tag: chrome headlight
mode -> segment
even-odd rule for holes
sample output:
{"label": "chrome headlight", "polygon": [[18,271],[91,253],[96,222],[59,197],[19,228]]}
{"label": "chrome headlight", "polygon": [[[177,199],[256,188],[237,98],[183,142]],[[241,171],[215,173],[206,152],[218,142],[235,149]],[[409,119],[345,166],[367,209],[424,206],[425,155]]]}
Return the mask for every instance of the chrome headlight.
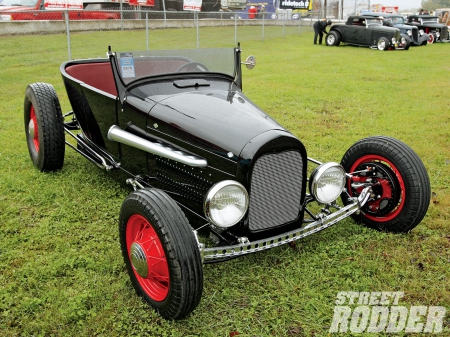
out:
{"label": "chrome headlight", "polygon": [[345,172],[341,165],[331,162],[319,165],[312,173],[309,182],[309,187],[311,195],[320,203],[327,204],[336,200],[340,195],[345,187],[346,177]]}
{"label": "chrome headlight", "polygon": [[407,33],[408,36],[412,36],[412,30],[408,30]]}
{"label": "chrome headlight", "polygon": [[227,180],[226,181],[222,181],[212,186],[207,193],[204,202],[204,212],[207,219],[215,225],[222,228],[227,228],[232,226],[239,222],[244,216],[248,208],[249,200],[248,194],[245,188],[239,183],[235,181]]}
{"label": "chrome headlight", "polygon": [[438,31],[437,30],[435,34],[438,39],[440,36],[440,32]]}
{"label": "chrome headlight", "polygon": [[395,45],[396,43],[396,39],[393,37],[391,40],[392,44]]}
{"label": "chrome headlight", "polygon": [[402,45],[406,45],[407,41],[406,43],[406,38],[402,37],[401,39],[401,43]]}
{"label": "chrome headlight", "polygon": [[419,30],[419,34],[422,36],[424,34],[424,30],[420,29],[422,30]]}

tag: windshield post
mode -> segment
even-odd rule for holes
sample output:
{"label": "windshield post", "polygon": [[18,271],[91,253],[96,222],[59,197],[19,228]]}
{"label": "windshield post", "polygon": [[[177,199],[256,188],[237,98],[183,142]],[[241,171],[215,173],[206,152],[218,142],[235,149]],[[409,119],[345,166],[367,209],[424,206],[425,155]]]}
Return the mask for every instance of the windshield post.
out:
{"label": "windshield post", "polygon": [[238,87],[242,89],[242,80],[241,61],[241,54],[240,43],[238,43],[238,45],[235,49],[235,73],[234,75],[235,81]]}
{"label": "windshield post", "polygon": [[115,83],[118,96],[120,101],[121,107],[123,110],[123,105],[125,98],[125,85],[124,85],[120,76],[117,61],[118,63],[116,53],[112,52],[110,46],[108,46],[108,52],[107,54],[109,58],[115,80]]}

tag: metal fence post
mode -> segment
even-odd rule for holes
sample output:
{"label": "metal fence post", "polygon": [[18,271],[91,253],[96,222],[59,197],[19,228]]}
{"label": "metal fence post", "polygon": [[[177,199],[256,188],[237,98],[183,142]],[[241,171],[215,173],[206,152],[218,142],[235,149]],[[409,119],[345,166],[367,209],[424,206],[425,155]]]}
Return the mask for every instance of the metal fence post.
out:
{"label": "metal fence post", "polygon": [[265,18],[264,19],[265,15],[264,13],[262,16],[262,41],[264,41],[264,34],[265,24],[264,26],[265,20],[264,22]]}
{"label": "metal fence post", "polygon": [[235,21],[234,28],[234,44],[236,47],[237,43],[237,13],[235,13],[234,17]]}
{"label": "metal fence post", "polygon": [[121,0],[120,3],[120,30],[123,31],[123,1]]}
{"label": "metal fence post", "polygon": [[165,0],[162,0],[163,11],[164,19],[164,28],[166,28],[166,18],[167,20],[166,15]]}
{"label": "metal fence post", "polygon": [[68,47],[68,57],[70,61],[72,59],[71,54],[71,49],[70,32],[70,25],[68,12],[66,9],[64,12],[64,18],[66,27],[66,31]]}
{"label": "metal fence post", "polygon": [[199,43],[200,45],[199,36],[199,26],[198,13],[196,10],[194,13],[194,16],[196,24],[196,37],[197,45],[197,49],[199,49]]}
{"label": "metal fence post", "polygon": [[148,15],[148,11],[144,12],[146,13],[146,18],[145,16],[146,24],[146,50],[149,50],[149,30]]}

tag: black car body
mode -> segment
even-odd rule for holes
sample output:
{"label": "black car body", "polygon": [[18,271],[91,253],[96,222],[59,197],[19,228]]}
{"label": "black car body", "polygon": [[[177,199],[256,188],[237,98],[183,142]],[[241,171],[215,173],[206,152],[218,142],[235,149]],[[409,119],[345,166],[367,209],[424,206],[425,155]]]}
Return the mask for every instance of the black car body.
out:
{"label": "black car body", "polygon": [[362,139],[347,150],[340,164],[333,162],[323,163],[309,157],[303,143],[265,113],[242,93],[242,63],[251,69],[255,64],[253,56],[241,62],[241,49],[237,48],[108,53],[109,58],[68,61],[60,69],[72,110],[63,116],[56,92],[49,83],[32,83],[25,92],[24,119],[27,143],[32,162],[40,171],[56,171],[63,166],[66,145],[100,168],[132,186],[134,190],[123,202],[119,217],[119,235],[123,257],[135,291],[165,318],[178,319],[188,315],[199,303],[203,287],[202,263],[218,262],[292,242],[322,230],[350,216],[373,228],[394,232],[407,232],[419,224],[427,210],[430,198],[430,187],[427,173],[419,157],[408,147],[396,139],[380,136]]}
{"label": "black car body", "polygon": [[362,16],[350,16],[345,24],[336,24],[331,27],[326,38],[326,44],[329,46],[337,46],[342,42],[348,45],[369,47],[381,50],[396,49],[402,49],[406,50],[410,47],[408,41],[401,37],[400,30],[397,28],[383,26],[383,20],[378,18],[373,18]]}
{"label": "black car body", "polygon": [[449,30],[447,26],[439,23],[439,18],[435,16],[427,15],[412,15],[408,17],[407,24],[414,26],[418,28],[420,33],[428,34],[429,38],[428,43],[432,44],[436,42],[449,42]]}
{"label": "black car body", "polygon": [[391,27],[395,27],[400,29],[402,36],[410,40],[412,46],[428,45],[429,36],[422,31],[420,31],[417,27],[406,24],[404,17],[398,14],[394,14],[378,12],[365,12],[363,16],[383,18],[383,24]]}

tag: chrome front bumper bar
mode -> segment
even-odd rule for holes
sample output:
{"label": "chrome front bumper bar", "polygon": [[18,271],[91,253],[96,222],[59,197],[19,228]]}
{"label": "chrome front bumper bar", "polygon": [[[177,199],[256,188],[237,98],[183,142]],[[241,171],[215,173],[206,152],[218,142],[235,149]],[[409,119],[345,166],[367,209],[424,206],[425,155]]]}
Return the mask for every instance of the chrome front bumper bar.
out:
{"label": "chrome front bumper bar", "polygon": [[353,203],[347,205],[328,215],[325,215],[318,220],[308,224],[304,227],[276,236],[251,242],[249,241],[230,246],[206,248],[202,244],[198,244],[203,262],[212,262],[216,260],[232,258],[260,251],[265,250],[291,242],[295,241],[328,228],[356,212],[367,202],[370,196],[370,191],[371,187],[366,187],[358,197],[353,199]]}

